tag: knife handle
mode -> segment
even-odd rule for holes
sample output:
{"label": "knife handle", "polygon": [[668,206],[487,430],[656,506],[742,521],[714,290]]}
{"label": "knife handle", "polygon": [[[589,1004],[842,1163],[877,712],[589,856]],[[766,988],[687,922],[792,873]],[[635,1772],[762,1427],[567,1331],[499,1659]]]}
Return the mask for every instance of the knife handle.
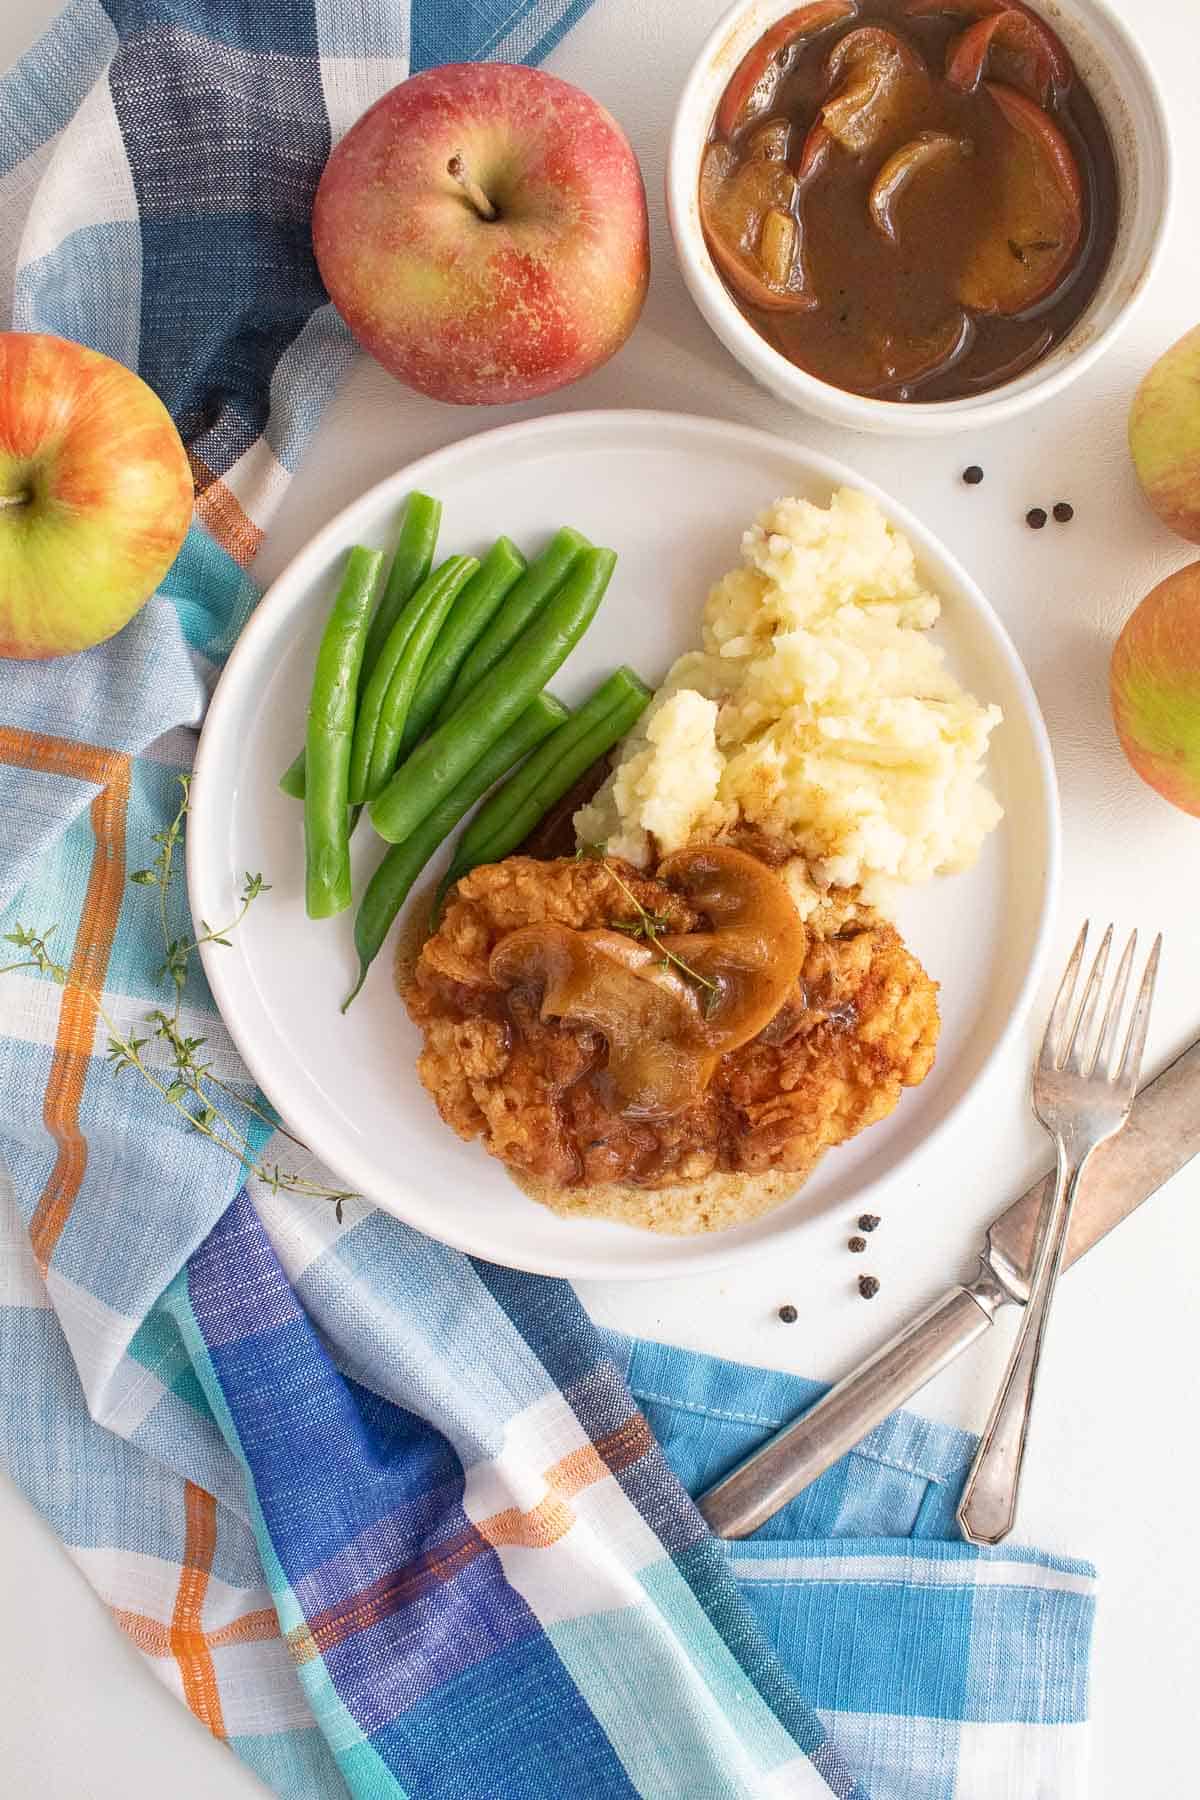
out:
{"label": "knife handle", "polygon": [[998,1308],[1008,1297],[986,1270],[974,1285],[952,1289],[797,1419],[779,1431],[700,1497],[697,1506],[714,1533],[723,1538],[743,1538],[756,1530],[988,1330]]}

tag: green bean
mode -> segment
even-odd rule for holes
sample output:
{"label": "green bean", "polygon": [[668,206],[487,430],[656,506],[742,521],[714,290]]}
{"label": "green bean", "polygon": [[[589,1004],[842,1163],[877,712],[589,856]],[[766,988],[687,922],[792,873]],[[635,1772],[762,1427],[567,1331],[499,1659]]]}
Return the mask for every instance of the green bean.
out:
{"label": "green bean", "polygon": [[311,918],[329,917],[350,904],[348,779],[357,690],[370,616],[384,562],[383,553],[356,546],[351,551],[319,646],[308,712],[306,744],[308,777],[304,805],[306,868],[306,909]]}
{"label": "green bean", "polygon": [[609,677],[577,711],[484,804],[460,838],[443,887],[444,892],[469,869],[484,863],[497,862],[512,852],[542,820],[550,809],[596,761],[627,733],[649,704],[652,692],[629,668],[621,667]]}
{"label": "green bean", "polygon": [[358,982],[342,1006],[343,1013],[360,990],[369,968],[383,944],[400,909],[421,871],[461,818],[488,788],[568,717],[566,709],[550,695],[539,693],[403,844],[390,847],[362,896],[355,922],[355,944],[359,960]]}
{"label": "green bean", "polygon": [[589,548],[580,554],[562,589],[554,595],[523,635],[482,680],[456,714],[440,726],[416,748],[369,807],[370,819],[381,836],[395,844],[403,841],[511,723],[560,666],[591,621],[611,577],[616,558],[611,550]]}
{"label": "green bean", "polygon": [[[360,693],[365,687],[378,655],[396,618],[411,596],[426,578],[430,570],[441,521],[442,503],[416,491],[409,496],[401,524],[399,537],[380,604],[369,629],[360,675]],[[302,748],[279,780],[279,789],[290,797],[304,799],[306,776],[306,753]]]}
{"label": "green bean", "polygon": [[415,491],[408,497],[392,562],[379,607],[372,621],[364,654],[364,680],[369,678],[393,627],[411,598],[427,579],[432,568],[442,517],[442,502]]}
{"label": "green bean", "polygon": [[306,750],[302,748],[297,754],[292,762],[280,777],[278,783],[280,790],[289,797],[301,800],[305,798],[306,778]]}
{"label": "green bean", "polygon": [[566,579],[580,553],[590,547],[587,539],[570,527],[560,529],[511,590],[504,603],[467,656],[435,716],[435,726],[440,726],[460,707],[470,693],[507,652]]}
{"label": "green bean", "polygon": [[372,795],[381,791],[395,770],[411,703],[429,658],[440,638],[449,613],[462,589],[458,584],[447,583],[444,591],[433,600],[416,626],[392,677],[382,706],[371,755],[368,793]]}
{"label": "green bean", "polygon": [[427,664],[410,707],[399,749],[402,758],[421,738],[453,684],[464,661],[527,565],[519,549],[509,538],[502,536],[483,559],[479,570],[459,595],[438,639],[436,653]]}
{"label": "green bean", "polygon": [[[455,597],[480,566],[474,558],[454,555],[441,564],[417,589],[394,623],[361,694],[355,723],[349,781],[350,804],[358,805],[373,797],[377,745],[381,767],[385,746],[380,742],[385,706],[394,678],[410,656],[420,651],[419,673],[433,641],[423,630],[426,619],[436,611],[438,629]],[[398,733],[392,743],[392,765],[398,745]],[[392,769],[389,765],[377,786],[382,786]]]}

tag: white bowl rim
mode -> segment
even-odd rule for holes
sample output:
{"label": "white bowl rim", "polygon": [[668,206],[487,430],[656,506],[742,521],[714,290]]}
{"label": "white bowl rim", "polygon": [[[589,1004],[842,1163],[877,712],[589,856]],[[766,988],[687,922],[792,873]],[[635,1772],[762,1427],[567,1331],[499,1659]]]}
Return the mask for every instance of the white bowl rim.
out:
{"label": "white bowl rim", "polygon": [[[888,516],[913,542],[919,557],[932,552],[948,572],[954,591],[990,626],[996,648],[1019,695],[1039,773],[1040,824],[1044,837],[1043,903],[1027,966],[1008,1017],[978,1067],[973,1089],[960,1095],[925,1136],[892,1167],[863,1186],[857,1198],[864,1207],[908,1169],[925,1160],[959,1123],[973,1091],[985,1085],[1025,1025],[1043,974],[1056,921],[1061,871],[1061,807],[1052,747],[1032,682],[1001,618],[972,577],[936,533],[886,490],[840,461],[776,433],[724,419],[661,410],[632,408],[573,411],[536,417],[458,439],[402,466],[346,505],[294,555],[264,593],[226,663],[210,703],[194,761],[190,826],[184,842],[189,904],[198,917],[218,834],[210,820],[208,764],[217,761],[221,716],[240,699],[240,689],[253,680],[256,640],[270,636],[279,602],[305,580],[309,566],[322,567],[333,549],[358,537],[361,521],[383,500],[398,499],[415,487],[435,492],[439,468],[469,445],[501,454],[516,438],[565,436],[594,428],[721,435],[731,446],[754,444],[797,458],[834,489],[848,484],[876,498]],[[702,1252],[691,1248],[685,1266],[674,1271],[655,1261],[639,1266],[594,1251],[585,1259],[548,1254],[508,1264],[529,1272],[572,1279],[637,1281],[690,1276],[767,1254],[804,1232],[803,1217],[758,1240],[734,1242],[735,1231],[714,1233]],[[237,1026],[237,969],[211,946],[200,946],[201,962],[216,1006],[245,1065],[290,1129],[305,1137],[306,1126],[272,1090],[278,1087],[255,1039]],[[370,1167],[348,1151],[338,1158],[337,1175],[376,1205],[468,1255],[486,1255],[452,1217],[441,1214],[437,1228],[371,1196]]]}
{"label": "white bowl rim", "polygon": [[1103,329],[1093,334],[1055,367],[1036,363],[1014,384],[949,401],[885,401],[843,390],[812,375],[776,352],[737,308],[712,264],[693,206],[698,174],[688,142],[698,110],[704,110],[706,136],[711,108],[700,100],[715,53],[726,45],[744,16],[757,8],[786,13],[789,0],[733,0],[706,38],[690,68],[675,111],[667,156],[666,191],[669,222],[677,256],[692,298],[716,336],[745,368],[775,395],[827,422],[887,434],[926,437],[1001,423],[1062,392],[1105,353],[1136,311],[1161,260],[1173,212],[1177,185],[1173,142],[1162,88],[1139,43],[1109,0],[1066,0],[1074,23],[1086,32],[1086,14],[1098,15],[1119,42],[1145,92],[1153,125],[1161,174],[1152,239],[1130,292]]}

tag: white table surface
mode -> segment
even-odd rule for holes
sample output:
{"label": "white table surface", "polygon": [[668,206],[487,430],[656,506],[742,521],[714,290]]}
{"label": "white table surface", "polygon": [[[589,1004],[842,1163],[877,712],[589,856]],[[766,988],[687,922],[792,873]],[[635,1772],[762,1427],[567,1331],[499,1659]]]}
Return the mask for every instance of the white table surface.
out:
{"label": "white table surface", "polygon": [[[1183,190],[1169,253],[1138,317],[1116,349],[1055,406],[985,435],[914,446],[822,428],[770,399],[729,359],[693,309],[675,267],[661,202],[668,121],[688,63],[726,0],[601,0],[552,57],[550,67],[599,96],[624,124],[643,163],[654,229],[654,273],[645,315],[631,342],[608,367],[544,405],[460,411],[410,396],[362,357],[344,384],[270,533],[257,573],[268,579],[320,524],[366,487],[420,453],[481,428],[549,409],[644,405],[729,417],[793,436],[841,458],[902,498],[961,556],[1006,619],[1035,682],[1058,758],[1065,822],[1065,873],[1054,963],[1088,913],[1167,932],[1166,967],[1149,1048],[1157,1067],[1200,1031],[1199,823],[1171,810],[1128,772],[1111,733],[1105,697],[1108,647],[1135,600],[1189,553],[1148,514],[1130,471],[1123,433],[1128,400],[1142,372],[1200,313],[1200,253],[1186,177],[1200,166],[1194,26],[1180,54],[1180,0],[1115,0],[1133,22],[1168,92]],[[1199,1168],[1184,1172],[1071,1275],[1058,1300],[1019,1528],[1022,1539],[1094,1559],[1103,1575],[1094,1666],[1094,1800],[1173,1800],[1194,1786],[1194,1708],[1200,1677],[1200,1576],[1193,1546],[1198,1475],[1194,1369],[1200,1347]],[[583,1294],[597,1319],[641,1334],[832,1379],[970,1265],[982,1225],[1046,1162],[1046,1147],[1026,1111],[1027,1044],[973,1101],[957,1133],[904,1191],[891,1195],[868,1259],[850,1260],[843,1245],[853,1219],[830,1218],[826,1241],[803,1267],[750,1261],[727,1273],[638,1287],[595,1286]],[[250,1795],[264,1791],[155,1682],[35,1514],[0,1477],[0,1788],[6,1796],[122,1800]],[[919,1404],[942,1419],[979,1427],[1014,1325],[1009,1316],[985,1344],[926,1390]],[[57,10],[55,0],[10,0],[0,11],[0,68],[13,61]],[[1075,522],[1034,535],[1021,522],[1030,505],[1075,504]],[[880,1275],[883,1290],[869,1307],[853,1294],[853,1278],[867,1265]],[[985,485],[967,491],[958,478],[969,460],[985,466]],[[784,1300],[798,1305],[800,1322],[787,1328],[774,1315]]]}

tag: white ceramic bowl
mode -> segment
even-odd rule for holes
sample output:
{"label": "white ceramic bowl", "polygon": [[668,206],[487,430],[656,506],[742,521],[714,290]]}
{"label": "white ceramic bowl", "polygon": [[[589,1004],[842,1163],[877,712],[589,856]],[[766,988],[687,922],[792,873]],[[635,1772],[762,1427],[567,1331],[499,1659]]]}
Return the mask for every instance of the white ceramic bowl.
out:
{"label": "white ceramic bowl", "polygon": [[1105,120],[1115,149],[1120,187],[1120,220],[1111,262],[1093,300],[1066,338],[1044,359],[1012,381],[979,396],[940,402],[889,402],[845,392],[801,370],[772,348],[738,310],[715,268],[706,245],[699,217],[698,173],[717,104],[738,62],[768,27],[795,6],[795,0],[738,0],[706,41],[689,74],[675,116],[667,172],[667,202],[674,241],[689,290],[712,329],[744,367],[777,396],[828,422],[863,431],[910,436],[933,436],[996,424],[1056,395],[1100,357],[1130,316],[1154,267],[1165,236],[1172,188],[1171,151],[1163,101],[1157,81],[1128,29],[1103,0],[1036,0],[1036,8],[1062,37]]}

